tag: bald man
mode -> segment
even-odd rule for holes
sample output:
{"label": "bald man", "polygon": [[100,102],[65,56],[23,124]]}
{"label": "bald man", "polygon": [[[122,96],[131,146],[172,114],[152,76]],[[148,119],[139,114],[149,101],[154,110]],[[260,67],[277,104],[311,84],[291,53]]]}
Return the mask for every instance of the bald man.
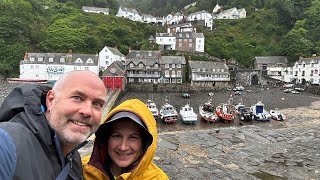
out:
{"label": "bald man", "polygon": [[89,71],[73,71],[62,75],[54,85],[52,89],[46,86],[24,86],[16,88],[7,96],[0,109],[0,175],[1,179],[83,179],[82,172],[81,158],[77,150],[85,144],[87,138],[95,132],[100,124],[103,107],[105,103],[106,90],[104,85],[100,78],[95,74]]}

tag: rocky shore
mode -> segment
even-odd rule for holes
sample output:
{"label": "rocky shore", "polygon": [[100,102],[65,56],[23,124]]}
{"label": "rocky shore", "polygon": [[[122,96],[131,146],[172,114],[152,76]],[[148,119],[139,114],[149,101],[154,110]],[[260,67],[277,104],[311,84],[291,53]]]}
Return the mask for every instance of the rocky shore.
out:
{"label": "rocky shore", "polygon": [[[251,124],[244,124],[240,125],[236,122],[232,124],[215,123],[204,126],[200,121],[194,126],[180,124],[168,125],[158,123],[158,147],[155,155],[154,162],[166,172],[171,179],[187,180],[196,179],[283,179],[320,179],[320,155],[319,151],[320,145],[320,97],[309,93],[303,92],[299,94],[284,93],[280,88],[247,87],[239,96],[232,95],[235,103],[241,101],[247,105],[252,105],[260,99],[268,110],[276,108],[290,117],[282,122],[273,120],[269,122],[259,122],[255,121]],[[198,106],[211,98],[215,105],[222,102],[226,102],[230,96],[231,91],[222,91],[220,92],[213,92],[214,96],[209,97],[207,92],[200,92],[191,94],[191,99],[184,99],[180,93],[161,94],[127,93],[121,97],[115,105],[127,99],[134,98],[138,98],[144,101],[150,98],[154,100],[159,107],[163,103],[165,96],[177,108],[189,101],[194,108],[198,113]],[[0,104],[2,104],[3,100],[11,89],[20,84],[0,84]],[[90,154],[92,147],[92,142],[80,151],[82,155]]]}

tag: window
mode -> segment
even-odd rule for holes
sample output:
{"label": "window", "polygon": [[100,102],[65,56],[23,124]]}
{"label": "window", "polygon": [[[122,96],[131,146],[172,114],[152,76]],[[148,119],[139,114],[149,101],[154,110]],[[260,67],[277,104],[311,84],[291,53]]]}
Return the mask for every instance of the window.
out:
{"label": "window", "polygon": [[310,76],[313,76],[314,72],[315,71],[311,70]]}
{"label": "window", "polygon": [[176,79],[172,79],[172,83],[176,83]]}
{"label": "window", "polygon": [[181,64],[177,64],[177,68],[181,68]]}
{"label": "window", "polygon": [[180,39],[182,36],[181,32],[179,35]]}
{"label": "window", "polygon": [[108,52],[108,49],[106,47],[105,52]]}
{"label": "window", "polygon": [[134,66],[134,64],[132,63],[130,63],[130,68],[133,68]]}
{"label": "window", "polygon": [[65,58],[63,57],[60,58],[60,63],[65,63]]}
{"label": "window", "polygon": [[140,63],[139,66],[139,68],[143,68],[143,64]]}
{"label": "window", "polygon": [[179,47],[182,47],[182,44],[179,44]]}
{"label": "window", "polygon": [[30,61],[35,61],[35,57],[30,57]]}
{"label": "window", "polygon": [[165,68],[169,68],[169,64],[165,64]]}
{"label": "window", "polygon": [[201,43],[201,40],[198,40],[198,43]]}
{"label": "window", "polygon": [[105,61],[107,67],[109,65],[109,61]]}
{"label": "window", "polygon": [[184,39],[184,42],[187,42],[188,40],[189,39]]}
{"label": "window", "polygon": [[43,57],[39,57],[38,60],[38,61],[42,62],[43,61]]}
{"label": "window", "polygon": [[55,58],[50,57],[49,60],[49,62],[53,62],[53,59]]}
{"label": "window", "polygon": [[175,68],[175,64],[172,64],[172,68]]}
{"label": "window", "polygon": [[179,39],[179,42],[182,42],[182,39]]}
{"label": "window", "polygon": [[192,43],[190,43],[189,46],[190,49],[192,47]]}
{"label": "window", "polygon": [[157,68],[158,68],[158,64],[155,64],[154,67]]}
{"label": "window", "polygon": [[302,76],[305,76],[305,71],[302,71]]}
{"label": "window", "polygon": [[198,45],[198,49],[202,48],[201,47],[201,45]]}
{"label": "window", "polygon": [[165,71],[165,75],[168,76],[169,76],[169,71]]}
{"label": "window", "polygon": [[177,71],[177,76],[181,76],[181,71],[179,71],[181,70]]}
{"label": "window", "polygon": [[175,71],[172,71],[171,73],[174,77],[175,75]]}
{"label": "window", "polygon": [[189,34],[186,34],[186,37],[189,38]]}
{"label": "window", "polygon": [[109,56],[107,54],[106,59],[109,59]]}
{"label": "window", "polygon": [[189,42],[192,42],[192,39],[189,39]]}

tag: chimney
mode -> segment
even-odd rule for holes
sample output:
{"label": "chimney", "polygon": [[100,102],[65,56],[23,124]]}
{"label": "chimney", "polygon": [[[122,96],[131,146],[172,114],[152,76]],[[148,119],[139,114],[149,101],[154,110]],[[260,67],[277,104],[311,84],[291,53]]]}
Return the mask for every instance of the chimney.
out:
{"label": "chimney", "polygon": [[28,54],[26,50],[24,57],[24,60],[27,61],[28,59]]}

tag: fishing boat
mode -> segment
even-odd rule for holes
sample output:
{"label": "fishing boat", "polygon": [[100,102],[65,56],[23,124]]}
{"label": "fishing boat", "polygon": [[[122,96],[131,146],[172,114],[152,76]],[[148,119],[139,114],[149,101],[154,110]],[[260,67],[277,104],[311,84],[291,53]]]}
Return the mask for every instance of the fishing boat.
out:
{"label": "fishing boat", "polygon": [[162,106],[159,112],[160,116],[161,119],[166,123],[174,123],[176,122],[178,118],[178,114],[175,108],[170,104],[169,104],[167,99],[165,99],[165,103]]}
{"label": "fishing boat", "polygon": [[152,113],[156,121],[157,119],[158,121],[159,111],[155,103],[150,99],[148,99],[146,103],[146,105]]}
{"label": "fishing boat", "polygon": [[192,108],[188,102],[187,104],[181,107],[179,113],[183,122],[187,124],[195,124],[197,121],[197,114],[194,112],[193,107]]}
{"label": "fishing boat", "polygon": [[235,108],[235,106],[233,104],[233,99],[231,98],[229,98],[228,103],[223,103],[219,104],[216,108],[216,115],[221,119],[226,121],[227,122],[233,121],[235,118],[236,113]]}
{"label": "fishing boat", "polygon": [[199,106],[199,114],[201,117],[203,119],[208,122],[216,122],[218,119],[217,115],[215,114],[214,107],[212,104],[212,100],[210,98],[210,100],[203,104],[204,105]]}
{"label": "fishing boat", "polygon": [[271,117],[270,113],[265,110],[264,105],[261,101],[257,101],[259,102],[252,106],[251,107],[252,111],[254,115],[254,119],[260,121],[268,121],[272,118]]}
{"label": "fishing boat", "polygon": [[272,119],[279,121],[281,121],[287,119],[287,116],[282,113],[278,111],[277,110],[277,109],[273,110],[270,110],[270,114]]}

